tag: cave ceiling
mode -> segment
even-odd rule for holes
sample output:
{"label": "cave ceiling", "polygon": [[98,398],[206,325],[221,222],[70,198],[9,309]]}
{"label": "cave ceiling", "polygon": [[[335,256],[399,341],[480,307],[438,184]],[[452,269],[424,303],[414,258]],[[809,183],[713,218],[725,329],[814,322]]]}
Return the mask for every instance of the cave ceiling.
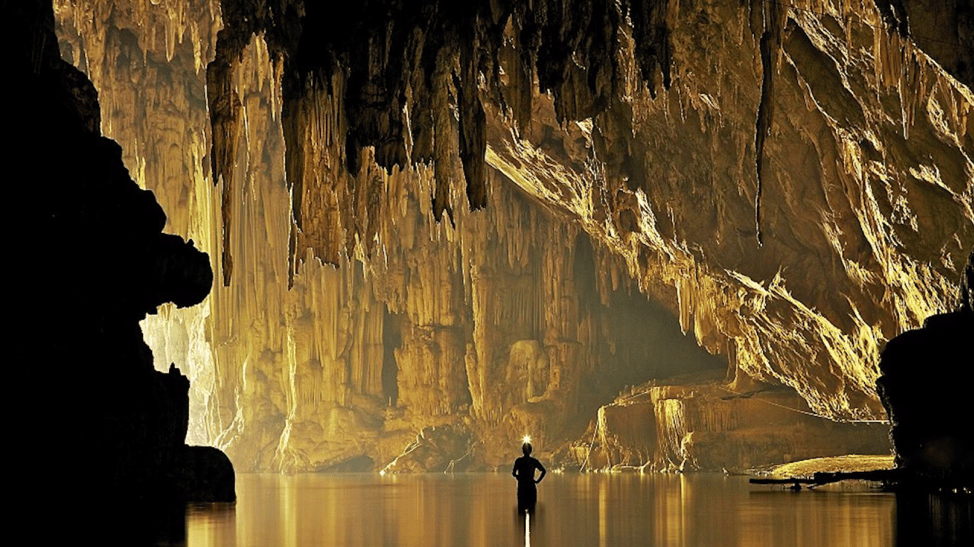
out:
{"label": "cave ceiling", "polygon": [[[974,244],[974,132],[970,7],[965,3],[898,0],[488,2],[362,1],[338,13],[319,2],[216,0],[54,1],[63,57],[85,71],[100,93],[103,132],[121,143],[132,177],[154,192],[168,215],[167,231],[193,239],[213,257],[219,283],[204,305],[188,310],[163,309],[143,326],[161,368],[175,361],[193,380],[191,437],[220,446],[243,469],[318,469],[365,454],[379,464],[398,452],[421,426],[462,423],[483,439],[504,439],[516,429],[541,428],[553,438],[573,432],[567,422],[589,421],[594,398],[651,378],[723,365],[742,377],[795,389],[813,412],[839,420],[884,418],[875,390],[879,350],[894,336],[955,305],[960,273]],[[648,334],[669,321],[706,353]]]}

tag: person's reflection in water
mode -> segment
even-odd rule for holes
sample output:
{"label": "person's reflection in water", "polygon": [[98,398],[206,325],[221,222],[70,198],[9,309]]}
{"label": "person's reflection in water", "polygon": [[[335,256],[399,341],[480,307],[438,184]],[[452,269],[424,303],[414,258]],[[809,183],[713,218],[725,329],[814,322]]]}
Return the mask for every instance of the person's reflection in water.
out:
{"label": "person's reflection in water", "polygon": [[[537,490],[536,486],[546,476],[546,469],[539,461],[531,456],[532,446],[529,442],[524,442],[522,446],[523,456],[516,459],[513,466],[512,474],[517,480],[518,514],[533,513],[537,500]],[[540,476],[535,480],[535,470],[540,471]]]}

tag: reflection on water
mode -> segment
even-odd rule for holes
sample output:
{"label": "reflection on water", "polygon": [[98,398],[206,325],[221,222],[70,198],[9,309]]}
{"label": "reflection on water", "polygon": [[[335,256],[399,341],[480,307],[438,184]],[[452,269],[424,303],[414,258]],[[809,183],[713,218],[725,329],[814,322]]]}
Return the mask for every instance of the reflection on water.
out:
{"label": "reflection on water", "polygon": [[507,474],[418,475],[238,475],[236,505],[191,506],[187,513],[187,544],[191,546],[495,546],[499,545],[568,546],[769,546],[862,547],[970,544],[971,501],[929,496],[910,498],[872,491],[864,486],[795,492],[748,484],[745,478],[714,475],[550,474],[540,486],[537,512],[528,518],[516,512],[515,481]]}

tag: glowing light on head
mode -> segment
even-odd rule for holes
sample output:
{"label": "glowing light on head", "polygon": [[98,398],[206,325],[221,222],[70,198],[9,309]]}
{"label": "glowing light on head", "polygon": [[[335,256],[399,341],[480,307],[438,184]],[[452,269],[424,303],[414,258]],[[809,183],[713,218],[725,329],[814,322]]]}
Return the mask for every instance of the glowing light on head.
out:
{"label": "glowing light on head", "polygon": [[531,443],[531,439],[530,435],[525,435],[522,440],[522,442],[527,444]]}

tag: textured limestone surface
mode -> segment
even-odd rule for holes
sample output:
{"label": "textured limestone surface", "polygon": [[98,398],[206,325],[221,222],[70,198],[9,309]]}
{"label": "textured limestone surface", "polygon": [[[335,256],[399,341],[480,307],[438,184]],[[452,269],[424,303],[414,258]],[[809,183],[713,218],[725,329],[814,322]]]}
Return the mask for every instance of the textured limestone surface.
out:
{"label": "textured limestone surface", "polygon": [[732,390],[722,383],[723,378],[697,376],[693,377],[677,377],[632,388],[611,403],[602,407],[589,437],[572,445],[567,462],[580,469],[613,469],[638,468],[642,470],[667,471],[720,470],[735,472],[744,472],[782,462],[789,462],[808,458],[849,454],[889,454],[889,426],[879,421],[852,423],[827,420],[811,412],[807,404],[792,390],[763,386],[744,393]]}
{"label": "textured limestone surface", "polygon": [[[504,463],[524,432],[534,435],[543,454],[582,436],[586,423],[625,386],[693,370],[728,368],[726,388],[740,395],[763,383],[792,391],[809,412],[836,421],[885,419],[875,388],[879,352],[887,340],[953,305],[964,260],[974,244],[974,122],[969,49],[924,47],[930,23],[897,24],[900,2],[861,0],[468,3],[456,8],[433,2],[362,1],[344,20],[315,3],[295,1],[120,0],[112,2],[55,0],[63,56],[89,74],[102,97],[102,130],[123,143],[125,163],[171,213],[166,229],[195,241],[213,257],[222,282],[198,310],[165,309],[142,325],[161,367],[175,361],[193,379],[191,437],[223,447],[240,469],[310,470],[389,463],[427,427],[447,426],[469,434],[478,466]],[[963,3],[954,3],[956,29],[940,41],[969,41]]]}

